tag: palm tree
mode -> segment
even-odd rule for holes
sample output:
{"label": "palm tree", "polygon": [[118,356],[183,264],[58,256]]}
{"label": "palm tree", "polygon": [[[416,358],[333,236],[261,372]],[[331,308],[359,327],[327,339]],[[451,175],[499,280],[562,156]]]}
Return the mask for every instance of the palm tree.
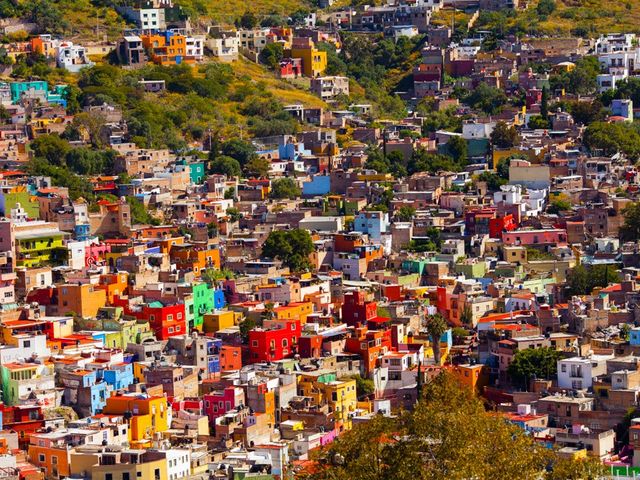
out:
{"label": "palm tree", "polygon": [[427,331],[431,340],[436,363],[439,364],[441,356],[440,349],[440,339],[447,330],[448,328],[447,322],[441,314],[437,313],[427,317],[426,325]]}

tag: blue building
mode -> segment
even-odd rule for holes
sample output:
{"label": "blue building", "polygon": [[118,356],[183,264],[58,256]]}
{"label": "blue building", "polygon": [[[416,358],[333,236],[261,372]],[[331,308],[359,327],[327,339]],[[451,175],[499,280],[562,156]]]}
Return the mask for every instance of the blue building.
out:
{"label": "blue building", "polygon": [[72,407],[80,416],[87,416],[94,415],[101,412],[106,403],[106,400],[109,395],[109,387],[107,383],[99,379],[96,371],[80,370],[74,371],[66,371],[60,372],[60,381],[64,389],[62,401],[64,405]]}
{"label": "blue building", "polygon": [[388,213],[377,211],[362,211],[355,217],[354,222],[353,231],[359,232],[364,234],[368,234],[371,239],[377,241],[381,239],[383,233],[387,233],[389,230],[389,218]]}
{"label": "blue building", "polygon": [[130,364],[123,364],[115,365],[102,371],[102,376],[104,380],[113,390],[126,389],[134,382],[133,366]]}
{"label": "blue building", "polygon": [[635,327],[630,330],[630,337],[629,341],[631,346],[636,346],[640,345],[640,327]]}
{"label": "blue building", "polygon": [[216,310],[223,309],[226,305],[226,301],[224,293],[225,292],[221,289],[215,289],[213,292],[213,297],[214,309]]}
{"label": "blue building", "polygon": [[303,182],[302,194],[305,196],[318,196],[325,195],[330,193],[330,176],[326,175],[314,175],[310,181]]}

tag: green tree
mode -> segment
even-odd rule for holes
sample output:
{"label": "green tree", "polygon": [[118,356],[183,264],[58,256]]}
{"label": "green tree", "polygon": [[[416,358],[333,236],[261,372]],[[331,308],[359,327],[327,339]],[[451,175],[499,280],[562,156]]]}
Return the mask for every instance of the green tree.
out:
{"label": "green tree", "polygon": [[569,479],[596,480],[607,472],[597,458],[583,461],[562,459],[557,453],[538,444],[533,437],[500,415],[486,411],[482,402],[471,389],[461,386],[451,373],[443,373],[425,385],[423,395],[414,409],[390,418],[382,415],[376,415],[369,421],[359,424],[316,453],[316,462],[310,471],[299,476],[304,480],[398,480],[493,479],[552,480]]}
{"label": "green tree", "polygon": [[244,344],[248,344],[249,338],[249,332],[256,327],[256,322],[251,318],[247,316],[239,325],[239,332],[241,337]]}
{"label": "green tree", "polygon": [[247,177],[262,178],[267,177],[270,169],[270,162],[263,158],[256,156],[248,161],[244,166],[244,171]]}
{"label": "green tree", "polygon": [[549,96],[548,87],[545,85],[542,90],[542,95],[540,107],[540,115],[543,119],[548,120],[549,110]]}
{"label": "green tree", "polygon": [[239,209],[235,207],[231,207],[227,208],[226,213],[232,223],[238,222],[242,217],[243,216]]}
{"label": "green tree", "polygon": [[468,155],[468,145],[466,140],[461,136],[453,136],[446,144],[447,148],[447,152],[451,155],[456,163],[464,165],[466,163]]}
{"label": "green tree", "polygon": [[507,372],[512,382],[528,390],[529,382],[534,378],[551,379],[557,374],[557,361],[562,357],[562,353],[552,348],[542,347],[544,348],[526,349],[517,351],[508,367]]}
{"label": "green tree", "polygon": [[509,169],[511,158],[512,157],[508,157],[508,158],[501,159],[496,166],[496,172],[500,178],[507,180],[509,179]]}
{"label": "green tree", "polygon": [[145,224],[158,225],[160,224],[159,220],[152,216],[141,201],[134,197],[128,196],[126,199],[130,207],[131,215],[131,220],[132,224]]}
{"label": "green tree", "polygon": [[625,323],[621,326],[620,331],[620,336],[623,340],[628,341],[630,337],[631,328],[629,324]]}
{"label": "green tree", "polygon": [[348,378],[356,381],[356,391],[358,399],[363,399],[372,395],[375,391],[375,385],[373,380],[363,377],[359,375],[354,375]]}
{"label": "green tree", "polygon": [[481,110],[488,115],[494,115],[500,112],[507,102],[507,98],[504,92],[500,89],[490,86],[486,83],[482,82],[465,97],[464,96],[463,102],[475,109]]}
{"label": "green tree", "polygon": [[594,288],[599,287],[606,287],[611,283],[615,283],[619,282],[619,275],[616,267],[607,265],[595,265],[587,266],[580,264],[573,268],[567,275],[567,293],[570,295],[590,295]]}
{"label": "green tree", "polygon": [[571,210],[572,204],[568,196],[564,195],[558,195],[550,201],[550,203],[547,209],[548,213],[557,214],[562,211],[566,211]]}
{"label": "green tree", "polygon": [[426,320],[426,327],[432,346],[436,363],[439,364],[441,358],[440,343],[440,339],[447,330],[448,329],[447,322],[441,314],[437,313],[429,316]]}
{"label": "green tree", "polygon": [[302,229],[294,229],[290,230],[272,230],[262,246],[262,255],[265,257],[281,260],[285,266],[289,267],[292,271],[300,271],[311,268],[311,264],[309,260],[309,255],[314,251],[314,247],[310,233],[306,230]]}
{"label": "green tree", "polygon": [[80,98],[82,93],[80,89],[72,85],[68,85],[66,88],[63,96],[67,103],[66,109],[69,114],[75,114],[81,111]]}
{"label": "green tree", "polygon": [[554,12],[556,8],[555,0],[539,0],[538,4],[536,7],[536,12],[541,16],[547,16]]}
{"label": "green tree", "polygon": [[584,134],[584,144],[591,150],[602,150],[605,155],[612,155],[616,153],[621,152],[635,160],[640,158],[640,135],[634,124],[618,123],[594,122],[587,127]]}
{"label": "green tree", "polygon": [[477,177],[479,181],[486,182],[487,186],[490,191],[498,191],[503,184],[504,186],[507,182],[507,180],[501,177],[496,173],[488,171],[484,171]]}
{"label": "green tree", "polygon": [[540,115],[535,115],[530,117],[528,123],[528,127],[532,129],[549,129],[550,127],[550,122],[542,116]]}
{"label": "green tree", "polygon": [[396,217],[399,221],[404,222],[410,222],[414,218],[416,211],[416,209],[412,207],[408,206],[401,206],[396,213]]}
{"label": "green tree", "polygon": [[259,56],[260,61],[274,70],[279,67],[280,63],[283,58],[284,54],[284,49],[282,43],[270,43],[265,46],[260,53]]}
{"label": "green tree", "polygon": [[506,122],[502,121],[498,121],[494,129],[491,134],[491,141],[494,146],[500,148],[511,148],[515,146],[519,140],[518,133],[514,126],[509,127]]}
{"label": "green tree", "polygon": [[246,11],[241,17],[239,21],[239,25],[244,29],[254,29],[258,24],[258,20],[255,14],[250,11]]}
{"label": "green tree", "polygon": [[271,182],[271,188],[270,197],[276,199],[295,199],[300,197],[302,192],[298,184],[294,179],[288,178],[280,178],[282,179],[277,179]]}
{"label": "green tree", "polygon": [[221,155],[216,157],[210,164],[210,169],[211,173],[218,174],[226,175],[228,178],[239,177],[242,175],[242,170],[239,162],[234,158],[225,155]]}
{"label": "green tree", "polygon": [[45,134],[38,137],[31,142],[30,147],[33,151],[35,157],[45,159],[50,164],[56,166],[65,166],[65,158],[67,154],[71,149],[70,143],[62,139],[59,135],[53,134]]}
{"label": "green tree", "polygon": [[236,159],[240,164],[243,167],[251,160],[257,156],[255,146],[250,142],[235,138],[222,143],[220,151],[221,150],[222,155]]}
{"label": "green tree", "polygon": [[471,305],[467,303],[465,303],[465,305],[460,316],[460,320],[463,325],[469,326],[473,326],[473,314]]}
{"label": "green tree", "polygon": [[619,235],[622,241],[637,241],[640,237],[640,202],[634,202],[627,205],[622,211],[624,219],[623,225],[619,229]]}

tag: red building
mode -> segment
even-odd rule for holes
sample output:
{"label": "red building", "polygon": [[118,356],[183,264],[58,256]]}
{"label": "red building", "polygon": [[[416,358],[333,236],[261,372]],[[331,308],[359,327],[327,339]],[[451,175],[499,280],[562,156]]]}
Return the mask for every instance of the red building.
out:
{"label": "red building", "polygon": [[403,299],[402,296],[402,287],[398,284],[384,284],[380,286],[382,295],[387,298],[389,302],[399,301]]}
{"label": "red building", "polygon": [[299,77],[303,75],[302,63],[302,59],[298,58],[285,58],[280,62],[279,67],[279,74],[281,78],[295,78]]}
{"label": "red building", "polygon": [[220,390],[215,390],[207,394],[203,395],[204,414],[207,415],[211,424],[215,421],[215,419],[234,409],[240,405],[245,403],[244,391],[238,387],[230,386]]}
{"label": "red building", "polygon": [[360,291],[353,291],[355,292],[346,293],[344,297],[344,302],[342,306],[341,314],[342,320],[350,326],[365,325],[368,321],[377,318],[377,302],[367,302],[365,299],[365,294]]}
{"label": "red building", "polygon": [[125,314],[133,316],[140,320],[148,321],[158,340],[165,340],[172,336],[176,336],[188,334],[184,304],[165,305],[158,301],[141,304],[130,304],[129,298],[114,297],[114,306],[120,306],[124,308]]}
{"label": "red building", "polygon": [[308,335],[300,337],[299,342],[299,355],[303,358],[316,358],[322,356],[322,345],[324,337],[320,335]]}
{"label": "red building", "polygon": [[0,415],[1,428],[5,430],[17,432],[20,447],[26,450],[29,443],[29,435],[36,432],[44,427],[45,421],[41,406],[37,405],[30,405],[8,406],[0,404]]}
{"label": "red building", "polygon": [[301,326],[299,320],[265,320],[263,324],[263,328],[255,328],[249,332],[249,341],[250,359],[251,363],[274,361],[292,357],[297,353],[298,347],[298,341],[301,335]]}
{"label": "red building", "polygon": [[370,331],[366,327],[356,328],[352,336],[346,339],[345,346],[345,352],[356,354],[360,355],[362,363],[365,367],[365,373],[367,376],[374,370],[379,355],[383,355],[392,350],[391,330],[385,330]]}
{"label": "red building", "polygon": [[493,218],[489,220],[489,236],[492,238],[496,238],[501,239],[503,232],[512,231],[516,229],[517,225],[512,214],[507,214],[509,215],[500,216]]}

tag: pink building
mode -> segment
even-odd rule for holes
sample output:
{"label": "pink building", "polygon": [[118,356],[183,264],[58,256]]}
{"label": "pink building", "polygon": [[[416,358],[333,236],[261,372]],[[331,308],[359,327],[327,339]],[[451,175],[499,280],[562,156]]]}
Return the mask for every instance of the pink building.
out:
{"label": "pink building", "polygon": [[215,419],[223,415],[237,407],[245,404],[245,399],[244,392],[242,388],[230,386],[225,388],[224,390],[214,391],[203,396],[204,408],[204,414],[207,415],[211,424],[215,423]]}
{"label": "pink building", "polygon": [[509,232],[504,232],[502,238],[505,245],[513,246],[514,245],[522,245],[555,244],[553,245],[564,244],[567,242],[567,233],[565,229],[541,229],[539,230],[516,230]]}

